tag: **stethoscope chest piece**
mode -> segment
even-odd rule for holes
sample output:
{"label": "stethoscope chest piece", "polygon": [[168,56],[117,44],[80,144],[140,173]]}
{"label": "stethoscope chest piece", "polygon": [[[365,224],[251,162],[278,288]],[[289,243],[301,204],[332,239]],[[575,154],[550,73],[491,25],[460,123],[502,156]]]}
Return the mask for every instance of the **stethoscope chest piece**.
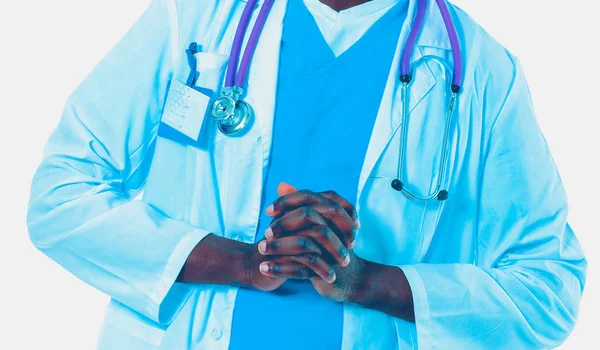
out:
{"label": "stethoscope chest piece", "polygon": [[265,24],[269,12],[275,0],[265,0],[262,5],[244,52],[240,63],[239,59],[246,30],[250,21],[251,15],[254,10],[257,0],[248,0],[245,6],[237,28],[233,42],[226,75],[225,84],[220,96],[213,103],[211,109],[211,114],[218,126],[218,128],[223,134],[239,136],[245,134],[241,131],[248,130],[254,117],[254,111],[249,104],[243,100],[244,92],[243,88],[247,82],[247,76],[251,59],[255,51],[260,34]]}
{"label": "stethoscope chest piece", "polygon": [[253,111],[250,105],[241,99],[244,90],[234,85],[233,87],[226,87],[223,89],[221,97],[214,101],[211,110],[211,114],[216,121],[219,129],[221,132],[227,135],[232,135],[240,132],[250,125],[253,118]]}
{"label": "stethoscope chest piece", "polygon": [[234,114],[236,102],[231,97],[225,96],[221,96],[213,103],[211,111],[212,116],[217,120],[220,121],[232,116]]}
{"label": "stethoscope chest piece", "polygon": [[240,132],[245,129],[250,125],[254,115],[252,107],[244,101],[241,100],[236,102],[232,113],[223,119],[218,121],[218,127],[220,131],[224,134],[228,135],[232,135]]}

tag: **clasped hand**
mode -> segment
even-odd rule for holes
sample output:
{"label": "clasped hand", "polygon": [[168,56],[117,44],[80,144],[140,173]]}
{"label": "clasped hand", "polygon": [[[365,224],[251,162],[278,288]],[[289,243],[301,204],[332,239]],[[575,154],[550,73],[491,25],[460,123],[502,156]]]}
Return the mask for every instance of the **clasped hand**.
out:
{"label": "clasped hand", "polygon": [[279,198],[267,209],[267,214],[274,218],[271,224],[265,233],[265,239],[258,243],[256,259],[260,261],[259,268],[262,277],[256,278],[255,287],[265,290],[277,289],[286,279],[308,279],[322,296],[337,302],[351,301],[359,286],[362,279],[364,261],[354,254],[353,250],[356,231],[359,225],[353,205],[333,191],[329,191],[317,193],[306,190],[298,191],[285,183],[278,187]]}

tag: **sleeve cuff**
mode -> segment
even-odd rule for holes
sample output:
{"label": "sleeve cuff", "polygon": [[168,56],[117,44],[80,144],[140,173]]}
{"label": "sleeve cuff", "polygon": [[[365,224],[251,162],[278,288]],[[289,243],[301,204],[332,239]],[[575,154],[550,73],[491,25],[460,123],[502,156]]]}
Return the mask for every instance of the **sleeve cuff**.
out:
{"label": "sleeve cuff", "polygon": [[430,348],[432,344],[432,338],[430,322],[430,318],[429,303],[424,283],[414,266],[406,265],[404,266],[399,266],[404,273],[409,283],[412,292],[415,317],[415,324],[417,332],[417,343],[420,348]]}
{"label": "sleeve cuff", "polygon": [[159,281],[149,297],[149,303],[147,309],[147,313],[157,322],[162,325],[169,325],[184,305],[191,294],[191,290],[186,285],[175,283],[178,276],[182,268],[192,251],[200,241],[211,233],[205,230],[197,229],[187,234],[179,243],[171,255]]}

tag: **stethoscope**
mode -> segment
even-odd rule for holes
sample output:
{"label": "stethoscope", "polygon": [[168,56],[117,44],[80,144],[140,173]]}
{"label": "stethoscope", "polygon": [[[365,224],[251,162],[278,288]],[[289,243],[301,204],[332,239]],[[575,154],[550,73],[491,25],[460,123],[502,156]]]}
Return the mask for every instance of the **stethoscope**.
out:
{"label": "stethoscope", "polygon": [[254,53],[259,38],[271,8],[275,0],[265,0],[253,28],[241,61],[238,72],[237,67],[243,41],[250,19],[252,13],[255,7],[257,0],[248,0],[244,9],[234,37],[228,65],[226,78],[224,87],[221,92],[221,96],[213,102],[211,113],[213,117],[217,122],[219,130],[226,135],[232,135],[240,132],[250,125],[254,115],[252,107],[242,99],[244,92],[243,86],[245,85],[250,62]]}
{"label": "stethoscope", "polygon": [[[401,89],[402,111],[402,121],[399,151],[399,163],[397,173],[397,178],[393,180],[391,184],[392,188],[403,193],[409,200],[427,201],[433,199],[444,201],[449,198],[449,193],[443,187],[447,179],[447,164],[449,160],[450,144],[450,130],[452,119],[457,102],[458,95],[461,90],[463,75],[463,62],[460,45],[455,27],[445,0],[435,0],[444,22],[447,33],[450,41],[454,65],[453,70],[452,84],[450,88],[450,99],[446,113],[446,117],[440,162],[437,180],[434,191],[426,195],[420,195],[408,189],[402,180],[402,175],[404,164],[407,139],[407,121],[410,103],[408,87],[413,79],[411,71],[410,62],[418,37],[422,30],[426,13],[427,0],[419,0],[416,17],[410,32],[401,57],[401,73],[400,80],[403,84]],[[432,60],[441,65],[446,73],[448,69],[447,64],[435,56],[424,56],[414,64],[417,66],[423,62]]]}
{"label": "stethoscope", "polygon": [[[463,75],[463,63],[460,45],[455,27],[445,0],[435,0],[444,22],[451,46],[453,58],[453,76],[450,88],[450,100],[446,114],[442,152],[436,185],[433,192],[424,195],[420,195],[408,189],[402,179],[407,139],[407,120],[409,112],[410,91],[409,87],[413,79],[410,62],[418,38],[422,30],[426,14],[427,0],[418,0],[417,13],[402,53],[401,60],[401,71],[400,80],[403,84],[401,89],[402,113],[402,124],[400,132],[399,163],[397,173],[397,178],[392,181],[391,185],[393,189],[401,192],[410,200],[427,201],[433,199],[441,201],[448,199],[448,191],[442,188],[446,182],[450,145],[450,128],[458,96],[461,90]],[[246,4],[236,31],[229,60],[225,84],[220,97],[214,101],[211,110],[211,114],[218,124],[219,130],[227,135],[233,135],[242,131],[251,124],[254,114],[251,106],[243,100],[244,88],[250,63],[269,12],[272,7],[274,0],[265,0],[253,28],[241,61],[238,72],[237,66],[244,37],[257,0],[249,0]],[[440,64],[447,73],[448,64],[433,56],[425,56],[415,63],[415,67],[426,61],[433,60]]]}

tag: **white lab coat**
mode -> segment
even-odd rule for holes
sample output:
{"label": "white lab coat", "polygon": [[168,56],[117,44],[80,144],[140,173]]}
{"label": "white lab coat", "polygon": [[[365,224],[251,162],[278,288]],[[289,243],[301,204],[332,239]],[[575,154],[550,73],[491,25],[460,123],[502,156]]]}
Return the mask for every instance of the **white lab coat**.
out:
{"label": "white lab coat", "polygon": [[[249,74],[247,100],[255,109],[257,121],[246,136],[234,139],[220,134],[211,120],[202,144],[185,144],[157,135],[169,82],[174,78],[185,82],[189,70],[184,51],[192,40],[203,46],[198,56],[199,86],[219,91],[237,23],[245,3],[241,0],[154,0],[136,25],[102,61],[68,99],[62,119],[48,143],[44,159],[33,181],[28,221],[31,238],[36,247],[84,281],[113,298],[107,310],[99,348],[227,349],[237,287],[173,283],[192,248],[209,233],[252,243],[259,216],[263,179],[270,155],[281,31],[287,1],[276,0],[259,42]],[[406,21],[372,134],[358,186],[357,208],[361,223],[355,250],[361,258],[403,268],[410,283],[415,303],[416,324],[354,305],[344,304],[343,349],[448,348],[547,348],[559,345],[574,327],[587,264],[576,239],[566,221],[567,202],[560,178],[534,116],[527,86],[517,59],[493,40],[463,12],[451,6],[465,58],[465,83],[459,100],[457,119],[451,130],[452,147],[449,165],[449,201],[411,202],[389,185],[397,175],[400,115],[399,55],[412,21]],[[440,68],[432,64],[417,69],[411,91],[407,161],[404,176],[408,185],[429,191],[436,182],[447,84]],[[435,2],[429,0],[428,15],[412,61],[430,53],[451,61],[450,45]],[[414,16],[417,0],[410,0],[409,19]]]}

